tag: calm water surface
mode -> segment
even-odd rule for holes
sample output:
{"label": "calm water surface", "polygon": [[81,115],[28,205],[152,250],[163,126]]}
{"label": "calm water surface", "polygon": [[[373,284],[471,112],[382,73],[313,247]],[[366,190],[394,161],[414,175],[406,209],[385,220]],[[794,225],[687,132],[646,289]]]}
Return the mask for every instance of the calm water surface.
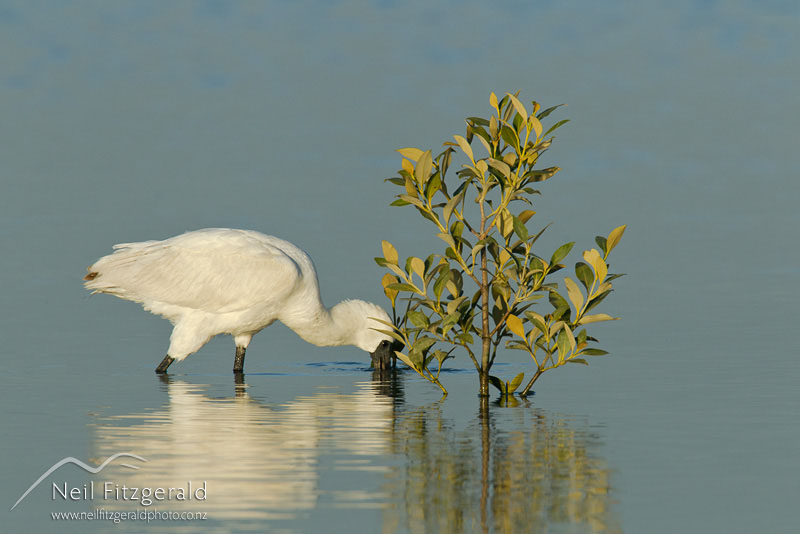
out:
{"label": "calm water surface", "polygon": [[[800,366],[796,338],[800,280],[798,112],[800,10],[794,1],[461,2],[321,1],[273,2],[32,2],[0,1],[0,532],[199,532],[197,521],[53,521],[52,512],[154,510],[208,514],[201,528],[214,532],[462,532],[796,533],[800,483]],[[386,238],[404,255],[426,256],[441,243],[414,211],[388,207],[394,189],[382,181],[401,166],[396,147],[435,148],[463,130],[463,117],[488,113],[488,94],[516,91],[547,106],[566,102],[551,118],[570,118],[541,163],[565,169],[542,186],[530,228],[553,224],[538,243],[544,256],[570,240],[577,251],[594,246],[593,237],[625,223],[629,228],[611,260],[613,272],[627,272],[601,310],[623,319],[592,330],[611,355],[543,375],[530,401],[481,407],[471,364],[461,354],[443,376],[451,395],[441,403],[436,388],[407,372],[388,381],[372,378],[366,354],[350,348],[316,349],[279,324],[256,336],[248,351],[246,382],[237,385],[229,373],[234,348],[229,337],[214,340],[162,381],[152,374],[168,343],[169,323],[109,296],[89,297],[79,282],[87,266],[117,243],[157,239],[204,227],[247,227],[294,241],[315,259],[326,305],[353,297],[386,304],[373,258]],[[80,495],[90,482],[151,488],[207,485],[207,499],[140,504]],[[95,475],[65,464],[9,510],[39,476],[66,456],[95,465],[118,453],[129,453]],[[520,353],[502,354],[493,372],[505,380],[532,368]],[[78,488],[74,501],[54,496],[52,483]]]}
{"label": "calm water surface", "polygon": [[[622,532],[615,486],[616,474],[605,453],[603,427],[587,417],[540,408],[533,401],[489,402],[482,407],[466,387],[454,394],[466,396],[473,408],[465,409],[465,402],[444,402],[407,372],[378,376],[354,361],[299,365],[292,374],[253,374],[237,384],[231,377],[181,375],[142,382],[147,401],[130,399],[137,409],[120,412],[120,401],[86,412],[84,428],[88,463],[95,465],[122,451],[146,459],[124,458],[116,461],[94,477],[67,465],[25,498],[14,513],[14,519],[44,526],[51,511],[86,512],[101,509],[107,514],[141,511],[206,514],[203,522],[151,520],[147,531],[207,531],[346,532],[356,528],[386,532],[456,531],[483,532]],[[59,522],[59,529],[78,532],[116,530],[141,531],[142,522],[128,520],[116,525],[100,521]],[[176,488],[175,497],[143,506],[140,495],[125,500],[122,488]],[[95,493],[65,500],[53,488],[53,483]],[[455,384],[474,386],[470,372],[447,373]],[[194,499],[179,500],[177,487],[188,491],[191,483]]]}

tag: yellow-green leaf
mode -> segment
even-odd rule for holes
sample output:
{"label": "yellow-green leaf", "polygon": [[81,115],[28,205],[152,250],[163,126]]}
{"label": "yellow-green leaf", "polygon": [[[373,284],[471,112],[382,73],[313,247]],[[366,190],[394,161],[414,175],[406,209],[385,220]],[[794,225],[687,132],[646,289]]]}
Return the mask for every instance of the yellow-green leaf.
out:
{"label": "yellow-green leaf", "polygon": [[387,241],[383,240],[382,245],[383,257],[390,263],[397,265],[398,263],[399,256],[397,251],[393,245]]}
{"label": "yellow-green leaf", "polygon": [[490,97],[490,104],[493,108],[497,109],[498,107],[498,100],[496,94],[493,92],[491,92]]}
{"label": "yellow-green leaf", "polygon": [[410,260],[410,264],[412,271],[420,277],[420,279],[424,279],[424,275],[425,267],[424,263],[421,259],[413,256]]}
{"label": "yellow-green leaf", "polygon": [[598,281],[604,281],[607,275],[608,270],[607,265],[601,256],[598,255],[597,259],[593,266],[597,275]]}
{"label": "yellow-green leaf", "polygon": [[506,93],[510,100],[517,113],[521,116],[524,121],[528,121],[528,114],[526,109],[524,105],[519,101],[517,97],[510,93]]}
{"label": "yellow-green leaf", "polygon": [[446,243],[455,251],[457,247],[453,238],[450,234],[446,233],[439,233],[436,235]]}
{"label": "yellow-green leaf", "polygon": [[397,351],[395,351],[395,356],[408,366],[413,369],[418,371],[416,366],[414,364],[410,359],[410,358],[401,352]]}
{"label": "yellow-green leaf", "polygon": [[505,265],[511,258],[511,256],[508,251],[504,248],[500,250],[498,256],[499,256],[499,260],[500,264],[501,267]]}
{"label": "yellow-green leaf", "polygon": [[509,166],[505,163],[501,161],[491,158],[488,159],[488,164],[492,167],[498,170],[504,177],[508,179],[511,174],[511,170]]}
{"label": "yellow-green leaf", "polygon": [[593,315],[587,315],[581,318],[578,322],[578,324],[587,324],[596,322],[617,320],[619,319],[606,314],[595,314]]}
{"label": "yellow-green leaf", "polygon": [[564,282],[567,289],[568,296],[570,300],[575,308],[576,312],[580,312],[582,308],[583,304],[583,295],[578,286],[573,280],[568,277],[565,277]]}
{"label": "yellow-green leaf", "polygon": [[403,148],[397,150],[402,156],[416,162],[423,153],[423,151],[417,148],[409,147]]}
{"label": "yellow-green leaf", "polygon": [[507,209],[503,209],[500,214],[497,215],[495,219],[497,226],[504,238],[508,237],[513,231],[513,219],[510,213]]}
{"label": "yellow-green leaf", "polygon": [[605,278],[607,274],[607,267],[600,253],[595,248],[590,250],[584,251],[583,256],[585,261],[593,267],[595,271],[595,277],[597,280],[602,282]]}
{"label": "yellow-green leaf", "polygon": [[473,152],[470,145],[465,138],[459,135],[453,135],[454,138],[463,152],[464,152],[471,161],[474,161],[474,157]]}
{"label": "yellow-green leaf", "polygon": [[606,258],[610,252],[618,243],[625,231],[627,225],[623,225],[614,229],[609,235],[607,239],[606,246]]}
{"label": "yellow-green leaf", "polygon": [[[405,188],[408,196],[410,196],[414,198],[418,198],[417,188],[410,176],[405,176]],[[408,161],[407,159],[403,161]]]}
{"label": "yellow-green leaf", "polygon": [[541,124],[539,120],[534,116],[532,114],[528,120],[528,127],[533,130],[535,134],[537,139],[541,136],[543,129]]}
{"label": "yellow-green leaf", "polygon": [[391,284],[396,284],[400,281],[394,276],[386,272],[382,278],[381,283],[384,289],[385,294],[389,298],[394,308],[395,302],[397,296],[399,292],[396,290],[387,288]]}
{"label": "yellow-green leaf", "polygon": [[575,351],[577,344],[573,333],[569,326],[566,324],[564,324],[563,329],[564,332],[566,332],[569,344],[571,351]]}
{"label": "yellow-green leaf", "polygon": [[492,150],[491,146],[487,140],[485,139],[480,135],[476,135],[476,137],[481,143],[484,147],[487,152],[491,157],[492,154]]}
{"label": "yellow-green leaf", "polygon": [[515,315],[511,314],[507,317],[506,323],[510,331],[521,338],[525,339],[525,335],[524,326],[522,320]]}
{"label": "yellow-green leaf", "polygon": [[428,181],[432,167],[432,158],[431,151],[429,150],[424,152],[419,157],[415,169],[415,175],[416,179],[419,183],[424,184]]}
{"label": "yellow-green leaf", "polygon": [[536,214],[536,212],[532,210],[524,210],[518,215],[518,219],[523,223],[527,223],[527,222],[532,216]]}

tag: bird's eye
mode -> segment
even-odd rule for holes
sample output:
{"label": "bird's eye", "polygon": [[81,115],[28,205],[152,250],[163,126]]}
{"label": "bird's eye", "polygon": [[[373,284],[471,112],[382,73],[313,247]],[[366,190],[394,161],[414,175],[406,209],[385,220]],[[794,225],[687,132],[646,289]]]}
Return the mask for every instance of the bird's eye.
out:
{"label": "bird's eye", "polygon": [[381,345],[382,348],[385,348],[389,346],[389,342],[387,340],[383,340],[380,345]]}

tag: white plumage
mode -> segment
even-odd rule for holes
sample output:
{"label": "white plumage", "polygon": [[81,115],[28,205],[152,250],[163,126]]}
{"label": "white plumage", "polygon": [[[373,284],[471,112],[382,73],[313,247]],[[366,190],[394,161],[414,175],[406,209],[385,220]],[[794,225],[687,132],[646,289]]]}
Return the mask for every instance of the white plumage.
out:
{"label": "white plumage", "polygon": [[387,327],[374,319],[390,321],[385,311],[377,305],[357,300],[346,300],[327,310],[321,301],[316,273],[309,255],[289,242],[253,231],[226,229],[205,229],[187,233],[161,241],[115,244],[113,253],[101,258],[91,266],[84,280],[87,289],[140,303],[146,310],[169,319],[174,325],[167,356],[156,371],[163,373],[173,360],[182,360],[200,348],[217,334],[231,334],[238,349],[234,372],[241,372],[245,350],[253,335],[278,319],[305,340],[316,345],[353,345],[373,354],[379,349],[388,350],[391,338],[374,330]]}

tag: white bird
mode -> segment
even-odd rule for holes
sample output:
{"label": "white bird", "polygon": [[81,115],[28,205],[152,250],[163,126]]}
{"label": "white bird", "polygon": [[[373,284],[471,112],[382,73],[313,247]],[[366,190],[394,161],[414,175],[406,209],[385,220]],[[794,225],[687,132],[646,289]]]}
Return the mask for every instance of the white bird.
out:
{"label": "white bird", "polygon": [[165,240],[117,244],[112,254],[102,257],[89,267],[84,286],[96,293],[106,293],[141,304],[146,310],[169,319],[174,326],[167,355],[155,370],[163,374],[174,361],[181,361],[219,334],[232,334],[236,347],[233,373],[242,373],[246,348],[254,335],[278,319],[303,339],[318,346],[353,345],[370,353],[375,364],[385,368],[394,355],[391,337],[376,330],[389,328],[379,321],[390,322],[388,314],[380,306],[359,300],[346,300],[329,309],[321,301],[316,272],[310,257],[292,243],[254,231],[230,229],[204,229],[185,233]]}

